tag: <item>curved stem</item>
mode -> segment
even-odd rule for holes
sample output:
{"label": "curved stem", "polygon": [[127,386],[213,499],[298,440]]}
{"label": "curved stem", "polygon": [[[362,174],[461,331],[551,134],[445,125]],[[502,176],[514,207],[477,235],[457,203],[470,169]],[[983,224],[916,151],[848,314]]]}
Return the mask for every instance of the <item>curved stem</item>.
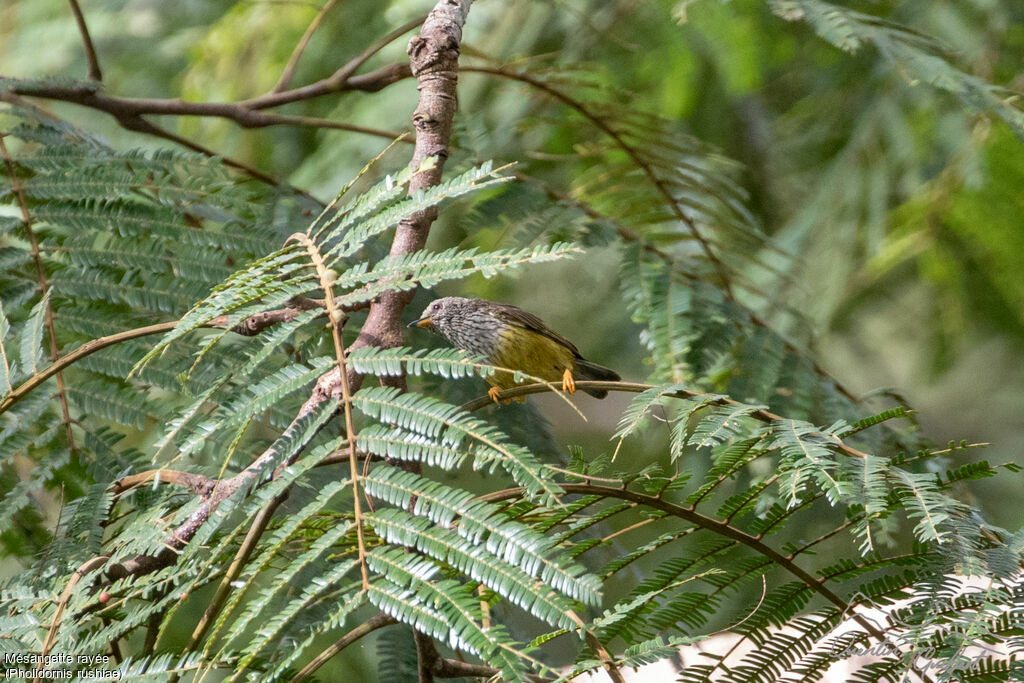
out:
{"label": "curved stem", "polygon": [[366,635],[380,628],[398,623],[394,618],[380,612],[359,626],[354,628],[337,641],[324,650],[299,671],[291,680],[295,682],[305,680],[328,661],[350,645]]}
{"label": "curved stem", "polygon": [[293,50],[285,67],[277,83],[271,92],[278,93],[288,89],[296,67],[313,35],[326,15],[336,4],[338,0],[329,0],[319,9]]}
{"label": "curved stem", "polygon": [[276,510],[287,497],[289,489],[271,499],[259,512],[253,521],[235,556],[218,586],[203,615],[192,633],[190,641],[184,652],[194,651],[213,625],[215,619],[222,609],[234,582],[241,573],[247,561],[254,551],[259,540],[269,524]]}
{"label": "curved stem", "polygon": [[79,31],[81,35],[88,67],[88,76],[90,79],[98,82],[102,80],[102,73],[99,64],[97,55],[83,14],[79,5],[78,0],[69,0],[70,5]]}
{"label": "curved stem", "polygon": [[369,583],[361,504],[360,482],[356,449],[356,434],[352,411],[352,392],[346,367],[344,344],[341,333],[346,314],[336,304],[333,292],[334,283],[337,278],[337,273],[327,267],[315,242],[306,233],[295,233],[287,241],[295,240],[303,244],[316,270],[325,298],[340,383],[349,455],[350,474],[353,490],[353,514],[357,537],[358,559],[360,567],[363,592],[369,589]]}
{"label": "curved stem", "polygon": [[[639,393],[656,387],[656,385],[628,382],[590,381],[575,381],[576,389],[594,389],[634,393]],[[745,404],[736,400],[723,397],[708,400],[708,395],[700,392],[688,390],[677,390],[664,396],[703,401],[708,405],[724,406],[722,405],[740,406]],[[548,384],[527,384],[503,390],[499,396],[503,400],[539,393],[557,390]],[[866,458],[867,454],[842,442],[837,438],[829,443],[841,453],[850,457]],[[461,405],[462,409],[471,412],[492,405],[496,405],[490,396],[486,395]],[[763,409],[757,409],[746,414],[762,422],[769,423],[785,419],[781,416]]]}
{"label": "curved stem", "polygon": [[[823,580],[818,579],[798,565],[789,557],[769,546],[758,538],[728,524],[701,514],[690,508],[678,505],[657,497],[626,489],[601,486],[590,484],[564,483],[560,486],[569,494],[593,495],[636,502],[653,509],[659,510],[716,534],[736,541],[752,549],[799,579],[812,590],[841,610],[848,608],[848,603],[826,586]],[[522,497],[524,489],[516,487],[479,496],[477,500],[491,503]],[[886,635],[862,617],[855,615],[857,623],[880,641]]]}
{"label": "curved stem", "polygon": [[[74,350],[56,359],[50,365],[31,377],[14,390],[0,402],[0,414],[6,411],[49,378],[78,361],[105,348],[126,341],[151,335],[169,332],[177,325],[179,321],[168,321],[125,331],[87,341]],[[235,332],[244,336],[254,336],[275,324],[292,320],[304,311],[319,307],[315,300],[304,299],[296,301],[295,305],[284,308],[261,312],[248,317],[231,328]],[[223,329],[228,326],[228,316],[220,316],[202,326]]]}
{"label": "curved stem", "polygon": [[164,323],[160,323],[122,332],[88,341],[73,351],[61,357],[55,359],[53,363],[24,382],[0,402],[0,413],[3,413],[48,379],[79,360],[107,347],[129,340],[150,335],[165,333],[176,327],[177,321]]}

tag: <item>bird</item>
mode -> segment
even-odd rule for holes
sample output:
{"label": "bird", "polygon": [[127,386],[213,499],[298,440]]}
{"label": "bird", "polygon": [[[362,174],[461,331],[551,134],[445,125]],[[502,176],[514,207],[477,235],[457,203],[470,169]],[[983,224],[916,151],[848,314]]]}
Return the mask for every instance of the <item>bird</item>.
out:
{"label": "bird", "polygon": [[[617,381],[622,378],[615,371],[584,359],[575,345],[549,328],[539,317],[516,306],[477,298],[443,297],[428,304],[420,317],[409,324],[438,333],[455,347],[484,358],[493,365],[528,374],[552,382],[562,381],[562,391],[572,394],[576,392],[575,379]],[[487,393],[495,403],[499,403],[501,391],[517,385],[513,372],[499,371],[485,378],[492,387]],[[605,389],[582,389],[600,400],[608,394]]]}

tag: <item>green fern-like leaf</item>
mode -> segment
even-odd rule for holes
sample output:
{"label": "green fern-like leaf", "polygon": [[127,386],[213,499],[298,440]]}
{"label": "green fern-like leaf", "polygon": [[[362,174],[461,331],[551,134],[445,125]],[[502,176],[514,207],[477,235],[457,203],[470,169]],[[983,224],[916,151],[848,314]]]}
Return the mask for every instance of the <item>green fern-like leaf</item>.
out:
{"label": "green fern-like leaf", "polygon": [[534,455],[525,449],[510,443],[499,431],[455,407],[432,398],[413,394],[401,394],[393,388],[363,388],[353,398],[354,405],[362,412],[383,423],[393,423],[403,429],[421,434],[430,438],[440,438],[443,445],[473,445],[475,467],[494,469],[499,466],[506,470],[518,484],[524,486],[529,495],[537,497],[542,503],[555,503],[561,490]]}

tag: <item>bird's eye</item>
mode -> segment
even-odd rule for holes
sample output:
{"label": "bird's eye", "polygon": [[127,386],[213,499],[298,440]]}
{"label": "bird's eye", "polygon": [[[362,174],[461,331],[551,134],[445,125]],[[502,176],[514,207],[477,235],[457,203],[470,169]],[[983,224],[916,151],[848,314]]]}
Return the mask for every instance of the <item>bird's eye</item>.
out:
{"label": "bird's eye", "polygon": [[436,311],[440,310],[440,306],[441,307],[439,303],[434,303],[431,308],[432,311]]}

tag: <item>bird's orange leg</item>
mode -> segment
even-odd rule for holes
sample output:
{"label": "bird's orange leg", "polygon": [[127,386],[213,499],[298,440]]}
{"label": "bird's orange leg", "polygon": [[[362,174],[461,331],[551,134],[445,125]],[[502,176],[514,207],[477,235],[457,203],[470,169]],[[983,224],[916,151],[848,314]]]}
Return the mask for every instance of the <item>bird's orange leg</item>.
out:
{"label": "bird's orange leg", "polygon": [[499,404],[501,403],[500,396],[502,390],[498,387],[491,387],[488,391],[488,396],[492,399],[494,403]]}
{"label": "bird's orange leg", "polygon": [[574,378],[571,370],[567,368],[564,370],[562,384],[562,390],[570,394],[575,394],[576,388]]}

